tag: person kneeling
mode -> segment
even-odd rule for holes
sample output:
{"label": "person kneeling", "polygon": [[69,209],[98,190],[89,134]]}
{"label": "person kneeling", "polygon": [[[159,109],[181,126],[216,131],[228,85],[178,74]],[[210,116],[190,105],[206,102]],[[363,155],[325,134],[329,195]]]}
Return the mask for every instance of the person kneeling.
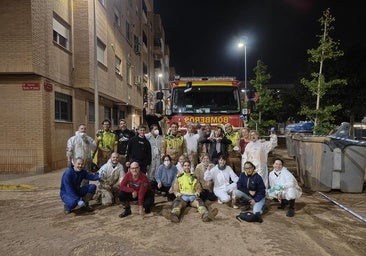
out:
{"label": "person kneeling", "polygon": [[147,175],[140,171],[139,163],[135,162],[131,162],[128,173],[124,177],[120,185],[120,192],[119,197],[120,201],[124,204],[124,211],[118,217],[122,218],[126,217],[132,214],[130,205],[130,201],[135,201],[137,200],[139,208],[139,214],[142,215],[151,213],[151,210],[154,204],[154,194],[151,188]]}
{"label": "person kneeling", "polygon": [[181,213],[187,205],[197,208],[197,209],[201,216],[202,221],[206,222],[210,221],[214,219],[218,212],[216,208],[209,211],[204,204],[203,200],[199,196],[202,189],[201,186],[196,177],[191,174],[191,166],[190,161],[186,160],[183,164],[184,173],[179,176],[175,181],[174,186],[174,191],[176,198],[173,202],[173,208],[171,211],[171,222],[179,222]]}
{"label": "person kneeling", "polygon": [[78,157],[73,165],[68,168],[64,173],[61,180],[60,196],[64,204],[64,213],[69,214],[75,207],[79,206],[82,211],[89,212],[93,211],[93,210],[88,203],[92,198],[96,191],[96,184],[88,184],[81,186],[82,180],[91,180],[95,181],[100,179],[99,175],[95,175],[88,172],[86,169],[82,168],[84,161],[82,158]]}
{"label": "person kneeling", "polygon": [[302,190],[298,185],[297,181],[290,171],[285,167],[283,167],[283,160],[278,158],[274,160],[273,167],[273,171],[269,175],[269,182],[270,188],[268,191],[268,197],[273,199],[277,199],[280,203],[277,209],[285,209],[287,205],[290,206],[285,216],[293,217],[295,213],[295,199],[300,198],[302,194]]}
{"label": "person kneeling", "polygon": [[235,200],[243,199],[253,207],[253,213],[255,216],[253,221],[262,222],[262,218],[263,210],[265,207],[265,198],[266,192],[264,183],[262,178],[255,170],[255,165],[251,162],[248,161],[244,163],[244,170],[240,175],[239,180],[237,183],[237,189],[235,192]]}

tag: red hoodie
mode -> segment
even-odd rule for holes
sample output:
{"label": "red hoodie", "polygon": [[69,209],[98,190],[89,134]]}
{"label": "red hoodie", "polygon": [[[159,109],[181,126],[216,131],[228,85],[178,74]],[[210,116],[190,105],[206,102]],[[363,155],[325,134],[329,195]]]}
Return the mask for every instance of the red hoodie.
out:
{"label": "red hoodie", "polygon": [[150,188],[150,183],[145,173],[140,172],[138,179],[134,180],[132,175],[131,172],[127,172],[127,173],[120,184],[120,191],[125,191],[123,192],[131,193],[135,191],[137,192],[138,204],[138,205],[142,206],[144,201],[144,198],[146,193]]}

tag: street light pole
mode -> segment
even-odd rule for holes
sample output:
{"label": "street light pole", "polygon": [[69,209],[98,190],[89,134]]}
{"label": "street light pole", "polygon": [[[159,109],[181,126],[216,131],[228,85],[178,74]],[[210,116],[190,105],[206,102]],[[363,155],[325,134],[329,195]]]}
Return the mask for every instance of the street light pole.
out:
{"label": "street light pole", "polygon": [[[247,38],[245,35],[238,44],[239,49],[240,48],[244,48],[244,55],[245,73],[244,83],[245,91],[245,100],[246,106],[244,107],[248,108],[247,93],[247,55],[246,57]],[[247,117],[247,121],[249,121],[249,114],[246,110]]]}
{"label": "street light pole", "polygon": [[158,76],[158,90],[160,91],[161,90],[160,83],[160,78],[162,77],[162,73],[159,73]]}

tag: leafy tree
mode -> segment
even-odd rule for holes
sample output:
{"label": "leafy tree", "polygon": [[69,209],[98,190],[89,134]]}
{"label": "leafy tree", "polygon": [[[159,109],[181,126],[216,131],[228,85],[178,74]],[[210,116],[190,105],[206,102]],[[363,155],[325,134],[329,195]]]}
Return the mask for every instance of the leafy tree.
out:
{"label": "leafy tree", "polygon": [[255,79],[250,80],[250,84],[254,87],[259,96],[259,100],[255,104],[254,110],[250,113],[249,127],[252,129],[257,129],[260,134],[266,134],[271,127],[276,125],[276,120],[272,119],[275,115],[276,117],[276,113],[281,106],[281,101],[273,95],[272,91],[265,86],[270,81],[271,75],[267,73],[267,66],[259,59],[256,66],[253,70],[255,74]]}
{"label": "leafy tree", "polygon": [[303,106],[300,113],[306,115],[307,117],[315,122],[314,134],[328,134],[332,128],[332,122],[335,120],[334,113],[342,108],[341,104],[332,104],[328,106],[320,107],[320,100],[326,95],[327,91],[333,87],[347,84],[346,80],[333,78],[332,80],[326,81],[323,71],[324,66],[326,61],[335,59],[343,55],[343,51],[339,50],[339,42],[335,42],[330,36],[330,32],[335,28],[330,24],[336,20],[330,13],[330,10],[328,9],[323,12],[323,16],[319,20],[321,26],[322,35],[318,35],[319,39],[319,45],[317,48],[308,50],[307,52],[310,56],[308,61],[319,64],[319,72],[311,72],[311,80],[304,78],[301,79],[301,83],[306,86],[311,93],[316,97],[316,105],[315,109],[311,108],[308,106]]}

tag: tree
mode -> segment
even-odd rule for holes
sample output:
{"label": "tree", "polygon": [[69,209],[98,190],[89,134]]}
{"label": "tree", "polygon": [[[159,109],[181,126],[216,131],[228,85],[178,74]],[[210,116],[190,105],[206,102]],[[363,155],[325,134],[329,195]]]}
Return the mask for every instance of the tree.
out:
{"label": "tree", "polygon": [[267,66],[259,59],[256,66],[253,70],[255,73],[255,79],[249,81],[251,85],[253,85],[259,96],[259,100],[255,103],[255,107],[250,116],[249,125],[251,129],[257,129],[260,134],[266,134],[270,127],[275,126],[277,122],[273,118],[280,107],[282,103],[279,99],[275,99],[270,89],[265,86],[270,81],[271,75],[266,73],[267,71]]}
{"label": "tree", "polygon": [[331,37],[330,32],[335,28],[330,24],[336,20],[330,13],[329,8],[323,12],[323,16],[319,20],[321,26],[322,35],[318,35],[319,39],[319,45],[317,48],[308,50],[307,52],[310,56],[308,61],[314,63],[319,63],[319,72],[311,72],[311,80],[304,78],[301,79],[301,83],[306,86],[313,95],[316,96],[316,105],[315,109],[308,106],[303,106],[300,113],[305,115],[315,123],[314,134],[327,134],[332,128],[332,122],[335,120],[334,113],[342,108],[341,104],[331,104],[327,106],[320,107],[320,101],[330,88],[341,85],[347,84],[346,79],[338,79],[334,78],[333,80],[326,81],[323,71],[325,62],[329,60],[334,60],[343,55],[343,51],[339,50],[339,42],[335,42]]}

